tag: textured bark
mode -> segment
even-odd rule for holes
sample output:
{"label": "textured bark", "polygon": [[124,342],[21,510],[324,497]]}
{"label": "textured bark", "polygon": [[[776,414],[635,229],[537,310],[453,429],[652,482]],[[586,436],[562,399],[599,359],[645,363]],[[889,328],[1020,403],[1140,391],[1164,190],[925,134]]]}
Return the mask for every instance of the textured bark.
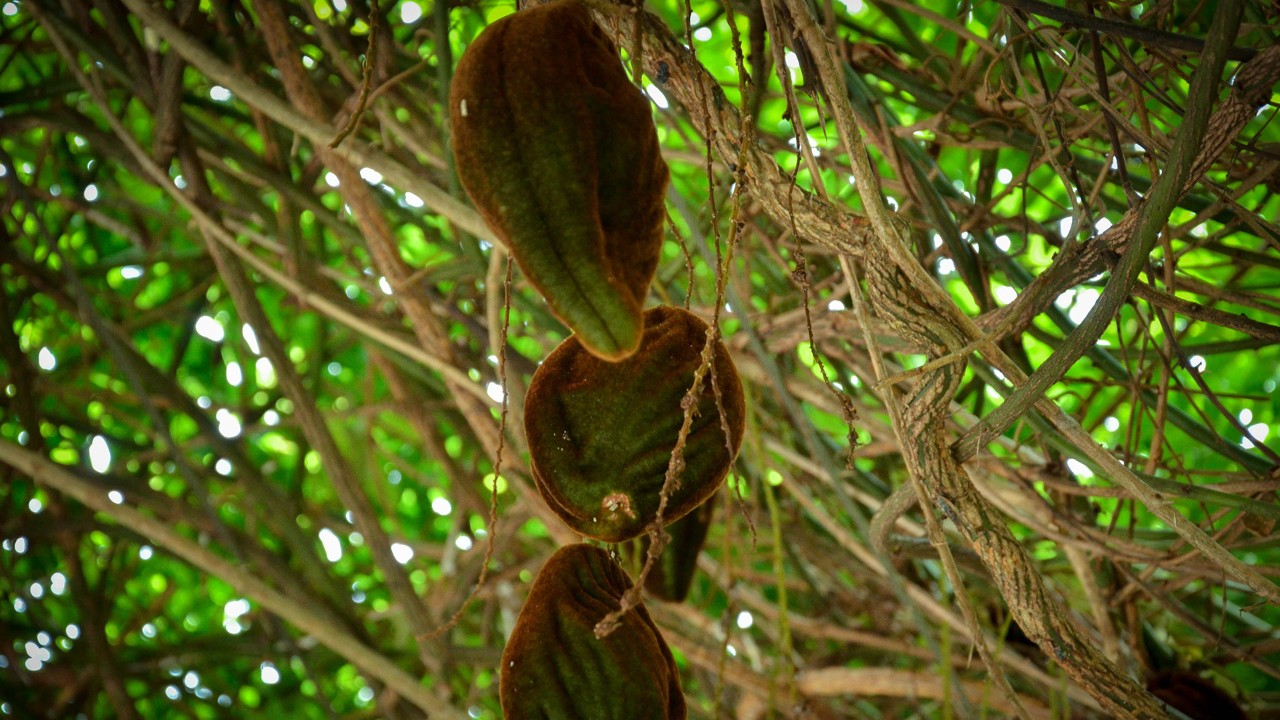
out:
{"label": "textured bark", "polygon": [[[1067,243],[1053,265],[1021,291],[1015,301],[990,312],[978,320],[979,325],[997,338],[1016,335],[1026,330],[1035,318],[1048,309],[1061,293],[1107,270],[1134,235],[1142,206],[1141,202],[1128,210],[1121,220],[1099,235],[1082,243]],[[1201,149],[1192,165],[1190,173],[1182,189],[1183,194],[1189,191],[1213,165],[1270,97],[1271,89],[1280,79],[1280,45],[1265,49],[1241,67],[1234,80],[1230,93],[1210,118]]]}

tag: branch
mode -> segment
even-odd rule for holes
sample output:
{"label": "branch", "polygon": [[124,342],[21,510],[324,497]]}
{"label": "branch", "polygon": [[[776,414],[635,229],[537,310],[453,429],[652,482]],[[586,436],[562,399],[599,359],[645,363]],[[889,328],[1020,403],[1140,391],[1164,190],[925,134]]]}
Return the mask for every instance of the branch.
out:
{"label": "branch", "polygon": [[0,440],[0,460],[44,486],[63,494],[131,529],[195,567],[226,582],[242,594],[314,638],[334,652],[381,681],[422,710],[444,720],[466,720],[466,715],[439,699],[418,681],[386,657],[357,638],[335,627],[318,614],[255,577],[250,571],[226,560],[182,535],[170,526],[126,504],[116,505],[90,484],[49,460],[8,441]]}
{"label": "branch", "polygon": [[[242,101],[310,141],[315,148],[324,150],[339,131],[329,124],[308,119],[299,109],[252,82],[242,73],[219,58],[197,40],[188,35],[171,21],[164,11],[152,6],[147,0],[122,0],[126,7],[140,18],[144,24],[205,75],[228,89]],[[333,154],[358,167],[370,167],[381,173],[390,184],[419,196],[427,206],[466,232],[491,242],[497,242],[474,210],[424,178],[422,173],[404,165],[365,143],[354,139],[348,139],[332,150]]]}
{"label": "branch", "polygon": [[1199,152],[1225,61],[1225,48],[1235,34],[1242,11],[1240,2],[1230,2],[1216,12],[1205,54],[1193,77],[1185,116],[1165,168],[1137,213],[1133,234],[1101,295],[1087,316],[1054,353],[999,407],[956,442],[956,459],[961,462],[973,456],[984,439],[1003,433],[1056,383],[1084,353],[1094,346],[1120,307],[1127,299],[1163,228],[1183,191]]}
{"label": "branch", "polygon": [[[1065,26],[1073,26],[1137,40],[1144,43],[1195,53],[1207,53],[1206,40],[1106,18],[1086,15],[1066,8],[1055,6],[1040,0],[995,0],[1000,4],[1016,10],[1057,20]],[[1249,60],[1258,52],[1251,48],[1228,46],[1227,51],[1228,60]]]}

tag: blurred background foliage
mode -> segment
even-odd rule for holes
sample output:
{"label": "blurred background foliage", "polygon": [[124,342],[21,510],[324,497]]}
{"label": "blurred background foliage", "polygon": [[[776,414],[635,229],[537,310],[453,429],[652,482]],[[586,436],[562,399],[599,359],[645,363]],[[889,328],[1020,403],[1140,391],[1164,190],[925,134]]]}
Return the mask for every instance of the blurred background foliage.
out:
{"label": "blurred background foliage", "polygon": [[[460,190],[451,167],[445,103],[452,66],[472,38],[511,4],[403,0],[0,0],[0,717],[497,717],[497,659],[534,573],[565,534],[531,489],[521,432],[524,385],[566,331],[493,243]],[[896,523],[889,557],[875,552],[867,524],[907,474],[850,292],[860,293],[856,271],[810,223],[770,211],[762,196],[860,214],[863,206],[813,62],[786,3],[767,0],[645,3],[723,90],[714,112],[745,119],[761,152],[746,169],[708,138],[707,108],[677,102],[692,70],[640,74],[671,171],[670,227],[650,302],[684,305],[710,319],[718,270],[733,243],[720,326],[747,385],[749,428],[686,604],[648,603],[677,655],[692,717],[1000,717],[1014,712],[970,651],[969,631],[914,506]],[[1110,279],[1107,261],[1076,279],[1052,275],[1056,257],[1117,225],[1158,178],[1180,125],[1216,2],[1074,3],[828,0],[810,6],[833,51],[890,207],[912,225],[912,254],[966,315],[1018,321],[998,344],[1029,371],[1058,351]],[[1046,395],[1223,547],[1273,580],[1279,573],[1276,436],[1280,434],[1280,122],[1268,93],[1173,211],[1133,292],[1096,343]],[[968,462],[1055,595],[1127,676],[1186,671],[1234,697],[1256,717],[1280,717],[1280,612],[1186,543],[1032,411]],[[1095,688],[1077,686],[1011,622],[1000,593],[953,526],[943,523],[983,629],[1031,717],[1102,717]],[[1003,375],[974,362],[951,406],[951,441],[1000,404]],[[1249,0],[1215,103],[1241,63],[1277,42],[1276,6]],[[891,373],[926,362],[884,324],[871,324]],[[1032,279],[1049,274],[1047,303],[1018,305]],[[617,36],[625,60],[645,49]],[[604,16],[632,11],[600,2]]]}

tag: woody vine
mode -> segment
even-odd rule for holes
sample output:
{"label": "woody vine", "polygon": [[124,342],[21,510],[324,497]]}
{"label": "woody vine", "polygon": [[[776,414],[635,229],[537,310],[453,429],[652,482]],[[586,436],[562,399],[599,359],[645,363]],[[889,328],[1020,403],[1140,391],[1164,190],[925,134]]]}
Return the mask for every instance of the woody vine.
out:
{"label": "woody vine", "polygon": [[[332,0],[195,2],[0,0],[0,471],[0,715],[145,717],[241,715],[499,717],[504,648],[579,689],[593,707],[634,707],[689,717],[1156,717],[1205,709],[1262,716],[1276,709],[1277,340],[1276,15],[1270,4],[861,2],[587,3],[575,23],[609,79],[552,47],[528,45],[500,70],[520,79],[498,94],[481,82],[466,117],[554,98],[557,107],[469,145],[458,119],[470,55],[489,28],[567,6]],[[581,662],[556,663],[555,646],[628,657],[641,694],[606,703],[582,686]],[[590,604],[554,644],[540,643],[566,585]],[[467,173],[496,161],[527,183],[506,196]],[[501,213],[536,218],[553,251],[540,258]]]}

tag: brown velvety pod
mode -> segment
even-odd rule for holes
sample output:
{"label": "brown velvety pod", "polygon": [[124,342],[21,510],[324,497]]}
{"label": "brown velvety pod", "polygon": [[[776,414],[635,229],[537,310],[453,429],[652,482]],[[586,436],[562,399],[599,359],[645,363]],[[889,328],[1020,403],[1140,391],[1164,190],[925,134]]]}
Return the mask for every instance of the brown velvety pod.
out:
{"label": "brown velvety pod", "polygon": [[[697,560],[715,514],[715,500],[713,497],[679,520],[666,526],[665,530],[669,536],[669,541],[645,580],[645,591],[663,601],[679,603],[687,598],[697,571]],[[647,532],[623,546],[623,558],[633,559],[639,565],[645,561],[651,543]]]}
{"label": "brown velvety pod", "polygon": [[484,30],[461,57],[451,88],[450,118],[458,176],[488,226],[510,249],[527,278],[542,292],[552,310],[577,334],[588,351],[616,360],[635,351],[643,330],[641,312],[660,253],[668,170],[661,156],[648,100],[628,79],[615,48],[578,0],[562,0],[504,17]]}
{"label": "brown velvety pod", "polygon": [[603,638],[595,638],[594,627],[603,617],[620,607],[620,598],[632,585],[626,574],[602,549],[583,544],[562,547],[546,562],[533,584],[502,655],[500,678],[500,700],[505,720],[684,720],[687,711],[674,658],[643,604],[623,616],[617,630]]}
{"label": "brown velvety pod", "polygon": [[[526,396],[525,423],[534,477],[543,498],[565,523],[583,535],[610,542],[620,542],[639,535],[656,515],[666,471],[683,419],[682,400],[693,383],[709,327],[696,316],[680,308],[658,307],[646,311],[644,337],[636,353],[619,362],[606,362],[586,351],[575,335],[560,343],[534,374]],[[716,342],[713,361],[730,435],[727,443],[709,374],[704,377],[684,451],[685,470],[664,511],[664,521],[673,523],[710,497],[725,479],[740,446],[744,427],[745,407],[741,383],[727,348]]]}

